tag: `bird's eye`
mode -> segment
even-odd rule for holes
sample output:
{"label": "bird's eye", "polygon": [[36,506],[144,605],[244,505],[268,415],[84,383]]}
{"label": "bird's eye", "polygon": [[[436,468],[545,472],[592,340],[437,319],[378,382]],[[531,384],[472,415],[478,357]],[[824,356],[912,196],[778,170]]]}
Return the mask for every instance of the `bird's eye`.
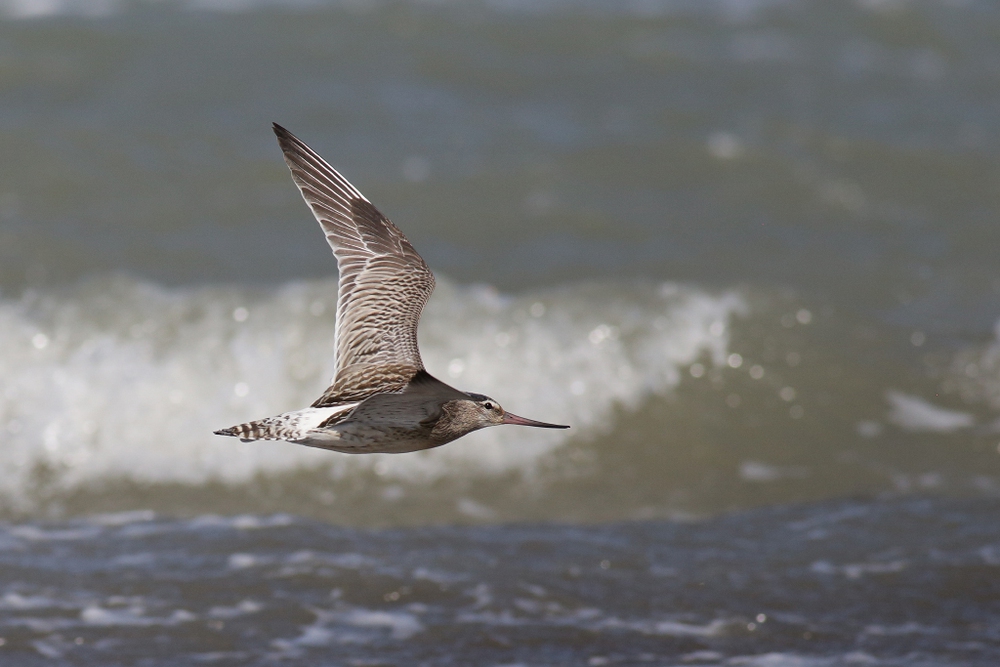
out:
{"label": "bird's eye", "polygon": [[494,406],[491,402],[486,402],[483,407],[487,410],[493,410]]}

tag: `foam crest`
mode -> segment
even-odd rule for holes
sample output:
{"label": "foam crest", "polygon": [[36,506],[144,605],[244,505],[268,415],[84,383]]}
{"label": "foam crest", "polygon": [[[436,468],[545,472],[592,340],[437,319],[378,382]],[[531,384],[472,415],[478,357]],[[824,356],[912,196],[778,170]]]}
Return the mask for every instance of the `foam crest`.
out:
{"label": "foam crest", "polygon": [[666,392],[680,380],[680,368],[707,354],[718,365],[726,358],[730,317],[746,309],[740,295],[715,295],[673,284],[584,284],[508,297],[482,286],[461,287],[442,280],[421,321],[421,348],[429,371],[459,388],[491,395],[513,413],[574,426],[569,432],[507,427],[484,430],[442,449],[406,456],[347,456],[276,442],[244,443],[211,435],[214,429],[308,405],[322,392],[333,372],[335,281],[296,283],[259,291],[236,287],[167,289],[121,277],[92,281],[58,293],[27,293],[17,300],[0,300],[0,431],[6,454],[0,462],[0,492],[22,501],[39,479],[62,490],[116,478],[148,483],[245,482],[257,474],[325,466],[336,476],[369,467],[379,474],[415,480],[432,479],[458,471],[490,474],[531,467],[543,455],[572,437],[590,437],[609,428],[614,407],[635,408],[651,395]]}

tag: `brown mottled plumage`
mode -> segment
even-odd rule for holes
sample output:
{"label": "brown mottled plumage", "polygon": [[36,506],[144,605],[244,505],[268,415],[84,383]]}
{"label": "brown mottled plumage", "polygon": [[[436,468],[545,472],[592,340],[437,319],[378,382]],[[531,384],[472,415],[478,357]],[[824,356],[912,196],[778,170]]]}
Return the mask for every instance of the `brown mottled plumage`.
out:
{"label": "brown mottled plumage", "polygon": [[308,408],[218,430],[215,434],[233,436],[246,440],[281,440],[349,453],[408,452],[439,446],[481,428],[505,423],[550,428],[569,428],[525,419],[504,411],[494,400],[482,395],[462,392],[434,378],[424,370],[417,343],[417,328],[420,314],[434,288],[434,276],[401,231],[319,155],[277,123],[273,127],[293,179],[324,232],[339,266],[337,321],[335,333],[336,372],[330,387]]}

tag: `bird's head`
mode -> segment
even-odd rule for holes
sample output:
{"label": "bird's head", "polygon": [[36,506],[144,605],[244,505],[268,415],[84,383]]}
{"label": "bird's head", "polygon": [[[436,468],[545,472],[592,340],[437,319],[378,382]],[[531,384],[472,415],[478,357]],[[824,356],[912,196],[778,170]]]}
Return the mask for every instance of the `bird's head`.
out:
{"label": "bird's head", "polygon": [[484,395],[471,393],[466,396],[442,403],[440,416],[434,419],[431,435],[432,441],[441,444],[454,440],[474,431],[487,427],[507,424],[559,429],[570,428],[566,426],[540,422],[520,417],[507,412],[493,399]]}
{"label": "bird's head", "polygon": [[462,405],[460,411],[465,419],[469,420],[473,424],[475,429],[505,424],[529,426],[543,428],[565,429],[570,426],[545,423],[524,418],[505,411],[497,401],[485,395],[470,393],[467,401],[460,401]]}

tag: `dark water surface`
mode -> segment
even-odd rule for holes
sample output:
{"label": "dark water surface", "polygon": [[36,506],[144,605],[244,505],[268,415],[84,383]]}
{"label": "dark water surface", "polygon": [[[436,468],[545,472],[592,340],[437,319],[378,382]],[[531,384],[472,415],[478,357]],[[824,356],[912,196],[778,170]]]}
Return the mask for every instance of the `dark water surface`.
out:
{"label": "dark water surface", "polygon": [[[285,659],[303,664],[565,664],[934,665],[997,664],[996,503],[1000,493],[1000,119],[1000,11],[993,2],[877,0],[398,2],[0,0],[0,518],[9,522],[0,578],[6,651],[23,664],[190,664],[195,658],[240,664]],[[268,126],[276,120],[309,142],[401,227],[440,278],[420,326],[421,347],[429,372],[463,389],[489,394],[518,415],[574,426],[567,432],[498,427],[418,455],[350,457],[279,443],[241,443],[211,435],[214,429],[310,404],[332,375],[336,276],[329,251],[288,175]]]}
{"label": "dark water surface", "polygon": [[541,525],[413,528],[378,531],[348,529],[282,516],[203,517],[190,521],[162,520],[150,514],[104,515],[63,524],[27,523],[5,526],[0,533],[0,561],[9,583],[0,603],[3,656],[13,664],[265,665],[272,664],[393,665],[751,665],[755,666],[914,665],[995,665],[1000,658],[1000,529],[997,502],[923,500],[900,502],[843,502],[754,511],[692,524],[649,522],[593,526]]}

